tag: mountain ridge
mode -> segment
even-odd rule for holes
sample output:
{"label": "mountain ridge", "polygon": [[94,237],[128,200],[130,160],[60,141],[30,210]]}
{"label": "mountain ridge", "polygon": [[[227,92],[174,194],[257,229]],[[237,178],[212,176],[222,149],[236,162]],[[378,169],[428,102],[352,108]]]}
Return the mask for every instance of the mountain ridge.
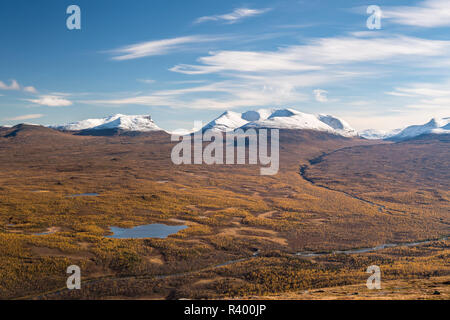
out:
{"label": "mountain ridge", "polygon": [[[259,128],[297,130],[309,130],[325,132],[346,137],[359,137],[371,140],[401,141],[428,134],[450,134],[450,117],[438,118],[433,118],[425,124],[409,126],[388,131],[372,129],[363,130],[358,132],[354,129],[344,120],[329,114],[313,114],[305,113],[289,108],[272,109],[249,110],[241,113],[233,111],[226,111],[205,125],[201,130],[213,130],[221,132],[233,131],[239,129]],[[98,135],[137,134],[145,132],[169,132],[159,127],[153,120],[150,115],[130,115],[117,114],[97,119],[88,119],[69,123],[64,125],[48,126],[42,126],[60,131],[69,131],[84,135]],[[4,129],[12,128],[12,126],[0,126]],[[187,131],[183,134],[188,134],[195,131]]]}

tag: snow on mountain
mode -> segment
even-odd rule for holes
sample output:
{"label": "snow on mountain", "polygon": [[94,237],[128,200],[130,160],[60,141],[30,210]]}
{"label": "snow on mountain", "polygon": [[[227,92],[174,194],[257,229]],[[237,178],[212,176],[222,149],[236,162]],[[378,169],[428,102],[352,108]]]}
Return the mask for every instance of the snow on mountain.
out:
{"label": "snow on mountain", "polygon": [[385,139],[387,139],[397,134],[404,129],[402,128],[398,129],[396,129],[388,131],[383,130],[369,129],[361,131],[358,133],[360,137],[371,140],[380,139],[380,140]]}
{"label": "snow on mountain", "polygon": [[220,116],[203,127],[203,131],[208,129],[226,132],[235,130],[239,128],[245,129],[250,128],[266,128],[289,129],[307,129],[311,130],[324,131],[349,137],[357,135],[357,132],[344,121],[330,115],[315,115],[301,112],[291,109],[262,109],[255,111],[248,111],[243,113],[239,113],[231,111],[227,111]]}
{"label": "snow on mountain", "polygon": [[290,129],[308,129],[322,131],[335,131],[330,126],[323,122],[318,119],[318,117],[312,114],[303,113],[295,110],[289,109],[280,109],[274,111],[267,119],[263,119],[256,121],[247,123],[243,128],[267,128]]}
{"label": "snow on mountain", "polygon": [[339,118],[335,117],[331,115],[327,115],[319,114],[319,120],[327,124],[339,133],[344,136],[354,136],[358,135],[357,131],[350,126],[347,122]]}
{"label": "snow on mountain", "polygon": [[114,129],[118,129],[126,131],[138,131],[142,132],[157,131],[163,130],[157,126],[153,121],[150,116],[146,115],[127,115],[117,114],[112,116],[104,118],[98,119],[89,119],[71,123],[65,125],[52,127],[59,130],[77,131],[82,130],[97,130]]}
{"label": "snow on mountain", "polygon": [[390,137],[389,139],[396,140],[402,140],[412,138],[420,135],[427,134],[437,134],[450,133],[450,117],[438,119],[434,118],[427,123],[422,125],[414,125],[407,127],[399,132],[399,133]]}
{"label": "snow on mountain", "polygon": [[[245,118],[244,114],[231,111],[226,111],[217,118],[205,125],[202,129],[203,131],[208,130],[212,130],[225,132],[234,130],[248,123],[250,121]],[[252,115],[255,116],[257,115]]]}

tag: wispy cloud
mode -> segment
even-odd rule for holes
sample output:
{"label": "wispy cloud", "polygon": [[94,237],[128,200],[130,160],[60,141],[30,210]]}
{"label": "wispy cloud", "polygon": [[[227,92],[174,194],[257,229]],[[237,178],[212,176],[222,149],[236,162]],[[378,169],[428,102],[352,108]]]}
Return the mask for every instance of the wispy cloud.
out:
{"label": "wispy cloud", "polygon": [[399,97],[410,98],[410,103],[406,105],[406,108],[424,110],[432,110],[448,117],[450,101],[450,81],[438,84],[430,83],[415,83],[408,86],[396,88],[392,92],[385,92],[389,95]]}
{"label": "wispy cloud", "polygon": [[395,96],[421,97],[436,97],[450,96],[450,81],[443,81],[443,83],[436,84],[432,83],[413,83],[407,86],[394,88],[395,91],[387,92],[387,94]]}
{"label": "wispy cloud", "polygon": [[270,8],[260,9],[238,8],[233,11],[233,12],[225,14],[218,15],[204,16],[199,18],[194,21],[195,24],[197,24],[209,21],[222,21],[228,23],[235,23],[245,18],[246,18],[263,14],[271,10]]}
{"label": "wispy cloud", "polygon": [[3,120],[10,121],[20,121],[25,120],[36,119],[40,118],[44,116],[43,114],[25,114],[27,115],[23,115],[15,117],[10,118],[6,118]]}
{"label": "wispy cloud", "polygon": [[299,88],[318,85],[325,83],[336,77],[345,78],[345,75],[331,74],[330,73],[317,75],[310,74],[285,76],[283,75],[274,76],[270,78],[265,76],[245,76],[231,80],[216,82],[210,84],[180,89],[155,91],[147,95],[138,95],[131,97],[118,98],[114,99],[92,100],[85,101],[83,103],[105,105],[115,105],[119,106],[128,105],[137,105],[154,106],[175,108],[204,109],[215,109],[219,110],[246,107],[253,107],[269,105],[276,106],[281,106],[292,105],[309,99],[309,95],[298,90]]}
{"label": "wispy cloud", "polygon": [[177,72],[187,74],[204,74],[228,71],[242,72],[295,71],[302,71],[321,70],[326,66],[339,65],[362,62],[376,62],[391,63],[400,61],[410,57],[415,58],[446,56],[450,51],[450,41],[441,41],[402,36],[395,37],[362,38],[352,37],[346,37],[324,38],[312,40],[307,45],[295,45],[272,51],[263,51],[259,52],[249,51],[224,51],[212,52],[209,56],[198,58],[199,65],[191,65],[183,64],[174,66],[171,70]]}
{"label": "wispy cloud", "polygon": [[27,86],[23,88],[23,91],[28,93],[37,94],[38,92],[36,88],[32,86]]}
{"label": "wispy cloud", "polygon": [[313,91],[315,98],[315,100],[322,103],[328,101],[327,93],[329,93],[325,90],[320,89],[317,89],[313,90]]}
{"label": "wispy cloud", "polygon": [[150,79],[137,79],[137,81],[143,83],[148,84],[152,84],[156,82],[156,80]]}
{"label": "wispy cloud", "polygon": [[120,61],[135,59],[152,56],[162,55],[181,50],[190,44],[217,41],[223,38],[215,37],[210,37],[199,35],[192,35],[194,36],[189,36],[166,39],[144,42],[128,45],[108,52],[114,55],[111,59]]}
{"label": "wispy cloud", "polygon": [[35,99],[27,99],[25,100],[39,105],[45,106],[56,107],[58,107],[69,106],[73,104],[72,101],[69,100],[62,96],[56,95],[41,95],[39,98]]}
{"label": "wispy cloud", "polygon": [[20,90],[20,86],[16,80],[11,80],[11,84],[9,85],[5,84],[4,82],[0,81],[0,89],[3,90]]}
{"label": "wispy cloud", "polygon": [[425,27],[429,28],[450,26],[450,1],[446,0],[426,0],[415,6],[409,6],[389,7],[383,10],[383,18],[390,18],[394,23],[411,26]]}
{"label": "wispy cloud", "polygon": [[205,74],[217,74],[226,79],[181,89],[156,91],[146,94],[127,95],[121,98],[83,101],[87,103],[122,106],[133,105],[160,106],[174,108],[213,109],[228,109],[244,107],[277,106],[293,106],[304,101],[309,101],[313,98],[320,102],[330,101],[325,91],[317,88],[331,84],[341,84],[353,79],[370,79],[383,73],[382,67],[387,65],[404,66],[420,63],[425,67],[427,60],[435,61],[447,56],[450,52],[450,41],[440,41],[402,36],[381,36],[377,37],[360,35],[342,37],[313,39],[302,45],[293,45],[272,51],[223,51],[211,52],[209,56],[200,57],[195,65],[177,65],[170,70],[190,75]]}

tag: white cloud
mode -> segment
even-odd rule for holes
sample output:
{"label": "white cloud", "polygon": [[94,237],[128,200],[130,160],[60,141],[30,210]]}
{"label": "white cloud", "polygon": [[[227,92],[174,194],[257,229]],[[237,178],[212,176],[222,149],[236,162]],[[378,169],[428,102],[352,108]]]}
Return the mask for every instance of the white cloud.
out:
{"label": "white cloud", "polygon": [[450,97],[450,82],[442,84],[424,83],[417,83],[411,84],[406,87],[400,87],[394,89],[396,90],[389,92],[385,92],[389,95],[405,97],[428,97],[435,98],[446,97]]}
{"label": "white cloud", "polygon": [[54,95],[43,95],[36,99],[26,99],[26,101],[45,106],[56,107],[69,106],[73,103],[69,100],[60,96]]}
{"label": "white cloud", "polygon": [[[276,106],[308,100],[308,96],[297,91],[295,82],[287,84],[285,81],[278,83],[275,79],[274,83],[269,83],[265,81],[267,79],[254,79],[247,81],[223,81],[208,85],[172,90],[155,91],[150,95],[141,95],[116,99],[96,100],[84,101],[84,103],[114,105],[125,105],[130,104],[152,106],[164,106],[174,108],[209,109],[231,109],[241,107],[246,107],[259,106],[269,104]],[[198,94],[205,94],[206,92],[209,96],[205,98],[198,98]]]}
{"label": "white cloud", "polygon": [[140,79],[136,80],[142,83],[149,84],[151,84],[156,82],[156,80],[150,79],[149,79]]}
{"label": "white cloud", "polygon": [[441,27],[450,26],[450,1],[446,0],[427,0],[422,2],[417,6],[411,6],[389,7],[383,10],[383,18],[390,18],[394,23],[411,26],[426,27],[430,28],[433,27]]}
{"label": "white cloud", "polygon": [[115,55],[112,59],[121,61],[122,60],[127,60],[166,54],[174,51],[178,51],[188,44],[207,42],[220,40],[222,38],[215,38],[203,36],[195,35],[197,36],[189,36],[167,39],[144,42],[134,44],[126,46],[110,51],[111,53]]}
{"label": "white cloud", "polygon": [[30,93],[37,94],[38,92],[36,88],[32,86],[26,86],[28,87],[24,87],[23,90],[25,92]]}
{"label": "white cloud", "polygon": [[284,50],[276,52],[263,52],[241,51],[226,51],[212,52],[210,56],[198,58],[198,61],[204,65],[178,65],[170,69],[172,71],[187,74],[204,74],[213,73],[230,70],[242,72],[254,72],[277,71],[299,71],[318,70],[322,68],[316,65],[306,64]]}
{"label": "white cloud", "polygon": [[17,91],[21,90],[25,92],[30,93],[36,94],[37,92],[36,88],[32,86],[29,86],[21,87],[17,80],[11,80],[11,84],[9,85],[8,85],[2,81],[0,81],[0,89],[3,90],[13,90]]}
{"label": "white cloud", "polygon": [[313,90],[314,96],[315,96],[315,100],[322,103],[328,101],[327,94],[328,92],[324,90],[320,89],[315,89],[317,90]]}
{"label": "white cloud", "polygon": [[28,114],[24,115],[10,118],[6,118],[3,120],[10,121],[16,121],[27,120],[40,118],[44,116],[43,114]]}
{"label": "white cloud", "polygon": [[11,80],[11,84],[9,86],[3,82],[1,80],[0,83],[0,89],[5,90],[20,90],[20,86],[16,80]]}
{"label": "white cloud", "polygon": [[260,9],[239,8],[228,14],[205,16],[201,17],[195,20],[194,23],[201,23],[209,21],[224,21],[228,23],[235,23],[245,18],[263,14],[271,10],[270,8]]}

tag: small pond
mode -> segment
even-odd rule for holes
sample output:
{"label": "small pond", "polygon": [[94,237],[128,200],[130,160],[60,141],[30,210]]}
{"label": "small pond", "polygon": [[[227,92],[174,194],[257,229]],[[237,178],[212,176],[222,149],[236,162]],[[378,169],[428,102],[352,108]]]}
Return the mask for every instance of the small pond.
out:
{"label": "small pond", "polygon": [[150,224],[148,225],[143,225],[132,228],[127,228],[111,227],[111,231],[113,232],[113,235],[107,237],[109,238],[124,239],[130,239],[153,238],[164,238],[188,227],[184,225],[173,226],[161,224]]}
{"label": "small pond", "polygon": [[91,196],[99,196],[99,194],[97,193],[84,193],[80,194],[74,194],[67,197],[73,198],[76,197]]}

